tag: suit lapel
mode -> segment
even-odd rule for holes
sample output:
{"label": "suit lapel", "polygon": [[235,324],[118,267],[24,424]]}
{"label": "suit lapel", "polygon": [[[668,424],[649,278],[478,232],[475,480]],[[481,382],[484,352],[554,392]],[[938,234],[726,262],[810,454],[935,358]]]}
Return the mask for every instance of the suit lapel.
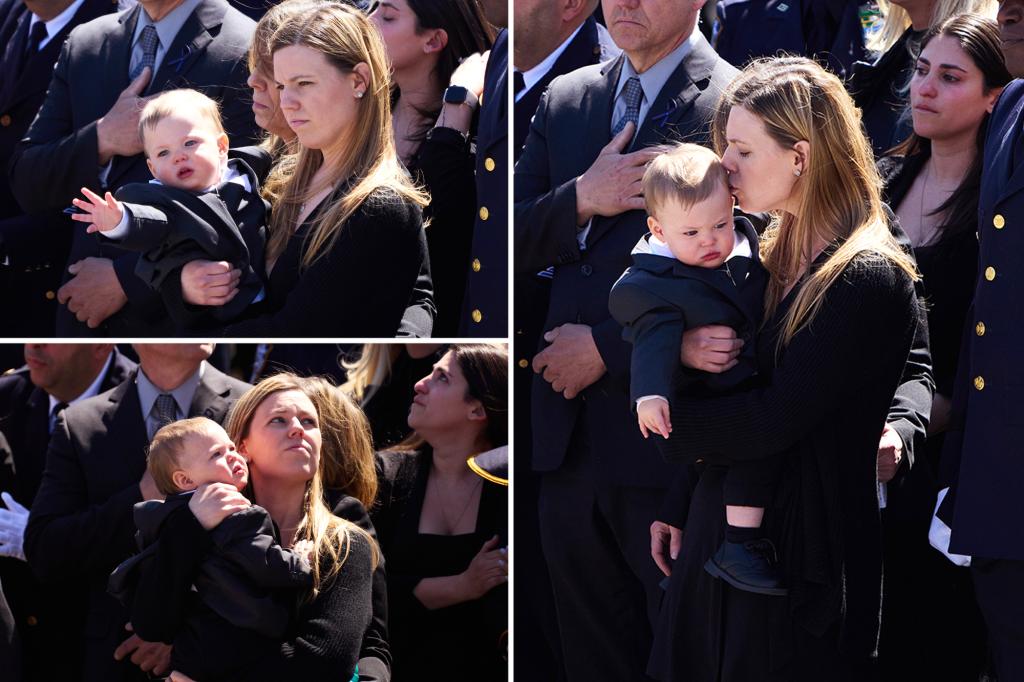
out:
{"label": "suit lapel", "polygon": [[189,16],[167,51],[157,72],[146,90],[146,94],[158,93],[170,88],[172,79],[176,84],[184,84],[186,75],[212,40],[212,36],[204,26],[199,16],[199,8]]}
{"label": "suit lapel", "polygon": [[[136,386],[136,375],[134,371],[129,378],[109,394],[108,399],[109,405],[103,416],[103,421],[107,428],[108,433],[115,434],[120,442],[128,444],[140,444],[145,447],[149,440]],[[129,456],[132,464],[136,464],[135,458],[136,453],[126,449],[122,456]]]}
{"label": "suit lapel", "polygon": [[219,423],[223,422],[225,416],[230,406],[227,397],[230,392],[230,388],[226,386],[222,380],[223,376],[219,371],[208,365],[196,390],[189,411],[188,417],[202,416]]}
{"label": "suit lapel", "polygon": [[[22,55],[26,47],[28,28],[30,22],[31,14],[27,11],[23,11],[10,27],[6,22],[3,28],[5,33],[10,33],[10,39],[4,51],[0,76],[0,108],[9,109],[15,101],[19,99],[18,89],[15,85],[21,80],[19,69]],[[12,12],[12,15],[17,16],[18,12]]]}

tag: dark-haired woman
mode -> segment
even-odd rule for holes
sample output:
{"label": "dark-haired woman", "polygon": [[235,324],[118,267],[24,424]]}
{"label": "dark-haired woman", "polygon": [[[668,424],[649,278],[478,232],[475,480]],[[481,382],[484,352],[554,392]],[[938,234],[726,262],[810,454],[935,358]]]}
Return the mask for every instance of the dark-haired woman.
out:
{"label": "dark-haired woman", "polygon": [[[999,29],[995,21],[974,13],[952,18],[925,34],[910,85],[910,103],[915,133],[879,162],[886,200],[895,211],[914,248],[928,303],[928,321],[935,388],[927,443],[908,470],[888,484],[888,507],[883,513],[886,547],[886,587],[880,656],[885,679],[977,679],[984,656],[984,629],[967,570],[955,566],[928,545],[927,532],[937,493],[938,464],[944,438],[963,329],[977,274],[977,214],[986,121],[1003,87],[1011,80],[1000,47]],[[922,653],[956,646],[956,659],[939,661]],[[907,640],[907,628],[912,628],[919,635]]]}
{"label": "dark-haired woman", "polygon": [[416,434],[402,445],[406,450],[381,453],[380,507],[372,515],[386,560],[389,592],[389,623],[394,682],[431,682],[454,679],[487,682],[507,679],[504,651],[507,622],[507,488],[498,482],[478,476],[466,462],[471,456],[507,444],[507,351],[501,345],[475,344],[452,347],[435,365],[431,374],[418,382],[408,421]]}
{"label": "dark-haired woman", "polygon": [[[466,266],[469,260],[475,209],[474,159],[469,146],[475,129],[474,116],[482,90],[485,63],[481,56],[493,43],[494,31],[484,18],[477,0],[382,0],[370,15],[386,44],[394,81],[393,128],[399,158],[432,196],[423,216],[430,221],[427,236],[437,314],[432,335],[436,337],[456,336],[465,285]],[[447,86],[454,86],[444,102]]]}

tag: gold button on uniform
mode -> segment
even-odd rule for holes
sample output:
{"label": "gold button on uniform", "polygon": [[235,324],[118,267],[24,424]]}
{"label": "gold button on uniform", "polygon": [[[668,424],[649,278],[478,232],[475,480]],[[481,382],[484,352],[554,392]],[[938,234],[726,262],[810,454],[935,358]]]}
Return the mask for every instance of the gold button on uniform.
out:
{"label": "gold button on uniform", "polygon": [[529,364],[528,360],[524,359],[520,359],[518,362],[518,366],[521,368],[527,368]]}
{"label": "gold button on uniform", "polygon": [[471,266],[474,273],[475,272],[480,272],[481,268],[481,263],[479,259],[473,259]]}
{"label": "gold button on uniform", "polygon": [[1003,216],[999,214],[996,214],[993,219],[993,224],[996,229],[1002,229],[1005,225],[1005,220]]}
{"label": "gold button on uniform", "polygon": [[10,116],[5,114],[6,115],[0,116],[0,126],[7,127],[13,122]]}
{"label": "gold button on uniform", "polygon": [[486,206],[482,206],[479,210],[479,215],[480,219],[486,221],[489,216],[489,211]]}
{"label": "gold button on uniform", "polygon": [[47,300],[53,300],[55,297],[55,292],[51,290],[47,291],[46,290],[45,296]]}
{"label": "gold button on uniform", "polygon": [[34,616],[31,615],[26,618],[26,623],[30,626],[34,626],[38,624],[38,619]]}
{"label": "gold button on uniform", "polygon": [[983,322],[979,321],[976,325],[975,330],[977,336],[984,336],[986,331],[986,327]]}
{"label": "gold button on uniform", "polygon": [[974,387],[979,391],[983,390],[985,386],[985,379],[981,376],[976,376],[973,381]]}
{"label": "gold button on uniform", "polygon": [[985,269],[984,274],[986,281],[993,281],[996,276],[996,271],[994,267],[989,266]]}
{"label": "gold button on uniform", "polygon": [[479,309],[474,309],[471,314],[472,319],[476,323],[481,323],[483,315]]}
{"label": "gold button on uniform", "polygon": [[493,172],[496,166],[495,161],[489,157],[485,159],[484,164],[485,169],[489,172]]}

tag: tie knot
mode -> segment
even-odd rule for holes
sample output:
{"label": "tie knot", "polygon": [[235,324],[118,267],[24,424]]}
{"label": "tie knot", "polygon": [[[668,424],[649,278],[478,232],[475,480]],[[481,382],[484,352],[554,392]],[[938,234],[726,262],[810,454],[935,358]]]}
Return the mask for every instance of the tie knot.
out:
{"label": "tie knot", "polygon": [[153,415],[157,424],[158,429],[174,421],[176,417],[176,403],[172,395],[168,394],[160,394],[156,399],[153,409]]}

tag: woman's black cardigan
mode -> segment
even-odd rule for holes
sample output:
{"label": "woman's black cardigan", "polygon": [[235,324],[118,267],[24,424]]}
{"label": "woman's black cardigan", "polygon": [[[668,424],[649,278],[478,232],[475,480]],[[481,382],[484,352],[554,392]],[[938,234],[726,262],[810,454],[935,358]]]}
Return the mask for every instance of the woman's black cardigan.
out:
{"label": "woman's black cardigan", "polygon": [[420,208],[388,189],[378,189],[369,196],[345,222],[330,249],[306,269],[300,266],[312,222],[326,203],[322,203],[292,235],[270,274],[265,300],[249,309],[250,318],[228,326],[224,332],[226,336],[251,337],[315,336],[320,337],[395,337],[398,333],[407,307],[418,302],[425,283],[429,299],[429,261]]}
{"label": "woman's black cardigan", "polygon": [[665,459],[682,462],[758,459],[787,452],[786,473],[776,495],[771,532],[778,542],[781,562],[790,586],[790,603],[794,621],[818,637],[838,623],[840,651],[853,656],[870,656],[876,650],[880,621],[882,574],[881,527],[876,488],[876,456],[879,439],[907,361],[921,315],[911,278],[888,264],[859,257],[830,288],[813,323],[796,334],[776,362],[774,353],[781,318],[794,298],[790,295],[766,324],[758,344],[760,365],[768,383],[765,387],[715,398],[678,396],[672,403],[671,417],[674,428],[670,440],[658,442]]}

